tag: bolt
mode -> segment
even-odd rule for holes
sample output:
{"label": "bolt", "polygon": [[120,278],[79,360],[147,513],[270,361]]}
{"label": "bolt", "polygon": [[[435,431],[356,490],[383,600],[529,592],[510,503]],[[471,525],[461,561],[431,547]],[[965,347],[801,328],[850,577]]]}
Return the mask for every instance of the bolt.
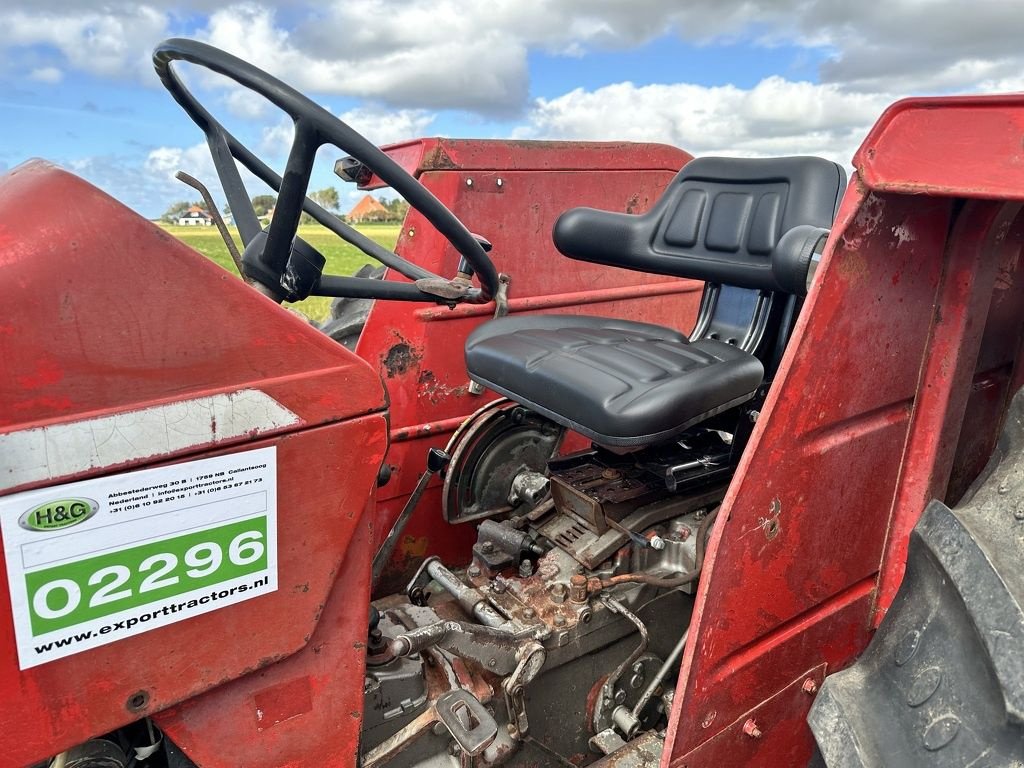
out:
{"label": "bolt", "polygon": [[474,182],[471,178],[467,178],[466,181],[466,186],[468,187],[472,187]]}
{"label": "bolt", "polygon": [[639,689],[643,686],[645,679],[643,674],[639,673],[633,675],[629,681],[630,686],[635,690]]}
{"label": "bolt", "polygon": [[649,540],[649,546],[653,549],[657,551],[664,550],[666,544],[664,540],[660,536],[654,535]]}
{"label": "bolt", "polygon": [[642,674],[644,670],[643,662],[636,662],[632,667],[632,671],[637,674]]}
{"label": "bolt", "polygon": [[755,410],[750,410],[748,413],[748,417],[751,423],[757,423],[759,416],[759,411]]}
{"label": "bolt", "polygon": [[492,553],[494,548],[493,542],[486,541],[481,544],[480,548],[482,553],[488,554]]}
{"label": "bolt", "polygon": [[559,614],[554,617],[554,625],[557,627],[564,627],[566,623],[565,617]]}
{"label": "bolt", "polygon": [[496,182],[496,186],[501,187],[503,186],[503,179],[497,177]]}
{"label": "bolt", "polygon": [[504,581],[497,579],[491,582],[490,587],[491,591],[497,594],[502,594],[506,592],[507,587]]}
{"label": "bolt", "polygon": [[761,737],[762,733],[758,727],[754,719],[750,718],[745,721],[742,729],[744,734],[752,738],[756,739]]}
{"label": "bolt", "polygon": [[533,571],[533,563],[528,559],[523,559],[520,563],[519,570],[519,574],[521,578],[526,578],[532,575]]}
{"label": "bolt", "polygon": [[815,681],[810,678],[803,680],[802,689],[805,693],[813,695],[817,691],[818,687]]}
{"label": "bolt", "polygon": [[626,692],[621,689],[616,689],[613,697],[616,704],[621,705],[625,703],[626,699]]}
{"label": "bolt", "polygon": [[535,618],[536,614],[535,609],[528,607],[524,609],[523,614],[524,618],[531,619]]}
{"label": "bolt", "polygon": [[453,756],[457,756],[461,754],[462,750],[460,746],[454,741],[452,741],[449,746],[448,749],[449,754]]}
{"label": "bolt", "polygon": [[487,663],[488,667],[492,668],[496,667],[498,661],[494,658],[490,658]]}
{"label": "bolt", "polygon": [[587,600],[587,580],[585,576],[580,574],[575,574],[570,579],[569,599],[575,603],[585,603]]}
{"label": "bolt", "polygon": [[481,572],[479,567],[475,565],[471,565],[468,570],[468,575],[471,577],[478,577]]}
{"label": "bolt", "polygon": [[1024,519],[1024,505],[1018,504],[1015,508],[1013,514],[1015,519],[1019,521]]}
{"label": "bolt", "polygon": [[561,582],[556,582],[550,588],[551,600],[557,604],[561,604],[565,602],[569,592],[568,586]]}
{"label": "bolt", "polygon": [[997,492],[1000,495],[1004,495],[1009,492],[1009,487],[1006,483],[998,485]]}

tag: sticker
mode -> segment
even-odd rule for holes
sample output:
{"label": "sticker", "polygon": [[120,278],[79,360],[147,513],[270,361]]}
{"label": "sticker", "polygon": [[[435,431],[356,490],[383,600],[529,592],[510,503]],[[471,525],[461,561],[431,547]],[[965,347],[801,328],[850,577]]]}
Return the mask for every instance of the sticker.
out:
{"label": "sticker", "polygon": [[0,498],[0,520],[20,669],[26,669],[188,619],[277,590],[276,448],[272,447],[49,487]]}

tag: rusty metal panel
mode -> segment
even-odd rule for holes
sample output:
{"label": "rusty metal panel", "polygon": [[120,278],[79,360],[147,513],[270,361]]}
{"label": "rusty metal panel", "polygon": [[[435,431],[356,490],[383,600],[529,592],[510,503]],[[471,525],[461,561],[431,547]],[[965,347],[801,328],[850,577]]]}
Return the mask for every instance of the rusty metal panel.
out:
{"label": "rusty metal panel", "polygon": [[[745,456],[723,504],[722,521],[710,546],[670,726],[665,764],[733,763],[735,739],[717,739],[721,729],[781,690],[803,670],[825,663],[829,672],[847,665],[860,653],[901,578],[908,534],[929,497],[945,495],[951,476],[962,490],[978,461],[955,446],[987,445],[994,425],[964,427],[966,415],[990,414],[999,419],[1020,338],[1022,312],[998,294],[1016,283],[1021,231],[1019,204],[997,198],[1021,198],[1020,189],[1008,193],[1002,172],[1018,156],[1020,131],[1011,146],[994,133],[995,125],[1013,125],[1022,100],[1016,98],[998,121],[1000,102],[953,100],[946,115],[937,103],[910,113],[904,126],[892,117],[921,104],[904,104],[882,119],[858,155],[858,165],[872,167],[867,182],[854,177],[823,258],[822,266]],[[935,138],[922,139],[921,131],[951,130],[958,120],[976,119],[993,146],[972,134],[972,146],[986,147],[963,167],[932,157]],[[813,744],[803,728],[788,763],[805,763]],[[770,748],[742,764],[775,765]],[[932,196],[912,180],[925,179]]]}
{"label": "rusty metal panel", "polygon": [[[21,167],[0,180],[0,260],[4,267],[0,353],[4,370],[0,394],[0,484],[20,472],[2,493],[118,471],[276,445],[278,468],[278,591],[20,672],[15,652],[9,590],[0,590],[0,742],[4,765],[26,765],[290,656],[320,631],[321,613],[349,551],[346,587],[355,590],[331,620],[342,638],[365,632],[369,566],[360,559],[369,518],[367,504],[386,445],[385,395],[377,374],[365,363],[181,243],[80,179],[39,162]],[[258,412],[241,431],[187,406],[227,397],[226,421],[233,424],[231,394],[258,393],[248,399],[274,417],[261,423]],[[100,423],[108,441],[120,440],[117,452],[95,445],[95,460],[79,467],[63,448]],[[334,682],[350,693],[338,702],[356,712],[361,702],[361,671],[355,660],[336,674]],[[169,413],[177,403],[190,418],[147,433],[139,428],[138,413]],[[41,462],[23,447],[43,445]],[[53,201],[61,201],[60,216],[54,217]]]}
{"label": "rusty metal panel", "polygon": [[863,185],[872,190],[950,196],[977,199],[1024,200],[1024,187],[1021,183],[1021,170],[1024,163],[1024,99],[1019,95],[910,98],[895,103],[886,110],[869,133],[853,159]]}

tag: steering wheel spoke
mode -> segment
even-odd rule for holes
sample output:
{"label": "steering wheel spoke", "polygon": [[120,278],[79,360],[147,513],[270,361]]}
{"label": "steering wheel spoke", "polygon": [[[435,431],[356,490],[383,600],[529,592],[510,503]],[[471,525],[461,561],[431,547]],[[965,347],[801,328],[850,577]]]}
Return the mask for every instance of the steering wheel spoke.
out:
{"label": "steering wheel spoke", "polygon": [[[153,55],[155,69],[165,87],[205,133],[217,171],[246,248],[242,260],[248,278],[260,284],[263,292],[278,300],[297,300],[311,294],[450,303],[487,303],[498,289],[498,272],[479,241],[427,188],[363,136],[297,91],[254,66],[206,44],[184,39],[170,39],[158,45]],[[380,246],[305,196],[317,150],[326,143],[341,149],[386,182],[442,234],[460,254],[465,273],[476,275],[481,287],[461,286],[459,291],[437,289],[437,285],[454,284]],[[173,61],[183,61],[212,70],[263,96],[294,119],[295,131],[284,173],[281,177],[222,127],[188,90],[171,67]],[[376,280],[322,274],[325,258],[314,248],[296,236],[302,213],[307,213],[338,236],[412,281],[418,281],[429,290],[421,290],[413,283]],[[274,217],[267,231],[261,227],[239,174],[236,161],[279,193]]]}

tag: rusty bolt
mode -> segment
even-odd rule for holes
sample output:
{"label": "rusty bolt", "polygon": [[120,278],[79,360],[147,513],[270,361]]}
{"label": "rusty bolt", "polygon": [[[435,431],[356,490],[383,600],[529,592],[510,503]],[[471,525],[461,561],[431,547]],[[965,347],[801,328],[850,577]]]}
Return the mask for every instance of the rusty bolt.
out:
{"label": "rusty bolt", "polygon": [[533,573],[533,564],[531,560],[525,558],[520,562],[519,569],[519,575],[523,578],[529,578]]}
{"label": "rusty bolt", "polygon": [[743,723],[743,733],[752,738],[756,739],[761,737],[762,733],[758,727],[755,720],[750,718]]}
{"label": "rusty bolt", "polygon": [[471,565],[468,570],[468,575],[471,577],[475,577],[479,576],[481,572],[479,567],[475,565]]}
{"label": "rusty bolt", "polygon": [[554,617],[554,625],[557,627],[564,627],[566,623],[565,617],[559,614]]}
{"label": "rusty bolt", "polygon": [[584,575],[576,574],[570,578],[569,599],[575,603],[585,603],[587,600],[587,579]]}
{"label": "rusty bolt", "polygon": [[569,592],[569,588],[563,582],[557,582],[550,587],[551,600],[557,604],[561,604],[565,602]]}
{"label": "rusty bolt", "polygon": [[507,587],[503,580],[496,579],[490,583],[490,590],[496,594],[502,594],[506,591]]}
{"label": "rusty bolt", "polygon": [[808,678],[803,681],[802,688],[803,691],[808,694],[815,694],[819,688],[816,683],[812,678]]}
{"label": "rusty bolt", "polygon": [[523,610],[523,617],[526,619],[533,619],[536,615],[536,611],[532,608],[528,607]]}

